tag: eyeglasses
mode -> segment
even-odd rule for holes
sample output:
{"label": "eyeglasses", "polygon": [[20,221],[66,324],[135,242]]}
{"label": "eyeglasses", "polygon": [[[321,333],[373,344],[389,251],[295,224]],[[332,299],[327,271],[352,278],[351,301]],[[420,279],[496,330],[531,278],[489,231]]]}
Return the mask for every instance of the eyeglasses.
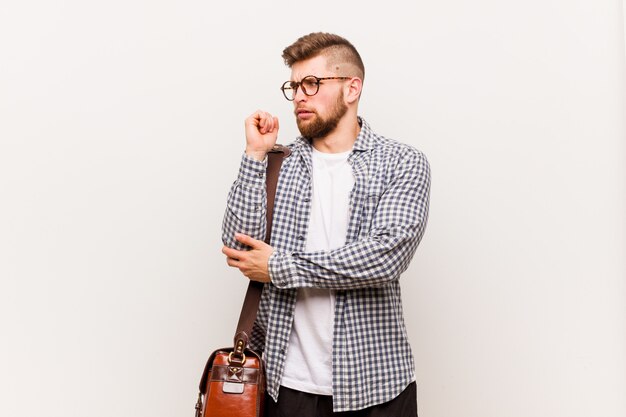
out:
{"label": "eyeglasses", "polygon": [[300,82],[290,81],[286,81],[281,87],[282,92],[287,100],[292,101],[294,100],[299,87],[302,87],[303,93],[307,96],[313,96],[319,92],[320,81],[327,80],[344,80],[351,79],[351,77],[322,77],[322,78],[310,75],[303,78]]}

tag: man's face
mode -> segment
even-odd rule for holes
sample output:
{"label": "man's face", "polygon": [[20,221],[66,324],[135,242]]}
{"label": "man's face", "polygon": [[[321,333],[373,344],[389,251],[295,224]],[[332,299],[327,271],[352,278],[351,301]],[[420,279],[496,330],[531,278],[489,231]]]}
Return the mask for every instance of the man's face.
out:
{"label": "man's face", "polygon": [[[310,96],[305,95],[300,86],[294,98],[294,111],[298,128],[303,136],[311,139],[324,137],[333,132],[349,108],[344,100],[343,85],[342,80],[323,80],[320,84],[317,94]],[[291,81],[301,81],[305,76],[313,75],[320,78],[345,75],[334,73],[327,68],[326,57],[318,56],[307,60],[293,63]]]}

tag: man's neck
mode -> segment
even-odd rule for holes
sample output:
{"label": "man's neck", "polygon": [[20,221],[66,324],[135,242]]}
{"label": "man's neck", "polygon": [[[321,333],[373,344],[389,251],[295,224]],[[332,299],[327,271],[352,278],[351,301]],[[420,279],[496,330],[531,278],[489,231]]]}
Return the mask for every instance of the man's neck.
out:
{"label": "man's neck", "polygon": [[325,137],[312,139],[312,146],[317,150],[324,153],[339,153],[351,150],[360,131],[360,126],[356,115],[350,115],[346,114],[344,118],[341,119],[335,130]]}

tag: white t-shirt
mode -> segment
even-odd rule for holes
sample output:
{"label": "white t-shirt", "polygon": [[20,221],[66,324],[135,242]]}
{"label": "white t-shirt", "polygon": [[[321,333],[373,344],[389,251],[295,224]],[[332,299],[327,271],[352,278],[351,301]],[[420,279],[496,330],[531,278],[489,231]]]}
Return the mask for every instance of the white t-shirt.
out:
{"label": "white t-shirt", "polygon": [[[299,288],[298,292],[292,329],[286,356],[284,374],[281,384],[289,388],[320,395],[332,395],[332,347],[334,316],[335,295],[332,290],[313,288]],[[355,182],[351,167],[347,161],[350,151],[332,154],[320,152],[313,148],[312,157],[313,175],[311,213],[306,244],[306,252],[335,249],[345,244],[349,220],[349,206],[350,194]]]}

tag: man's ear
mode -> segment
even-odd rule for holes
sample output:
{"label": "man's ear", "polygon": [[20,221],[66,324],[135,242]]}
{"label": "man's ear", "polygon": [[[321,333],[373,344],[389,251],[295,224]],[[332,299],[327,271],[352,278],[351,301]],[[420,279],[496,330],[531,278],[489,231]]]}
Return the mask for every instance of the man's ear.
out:
{"label": "man's ear", "polygon": [[361,94],[363,83],[361,79],[357,77],[353,77],[346,85],[346,91],[344,92],[344,96],[347,103],[351,104],[357,101]]}

